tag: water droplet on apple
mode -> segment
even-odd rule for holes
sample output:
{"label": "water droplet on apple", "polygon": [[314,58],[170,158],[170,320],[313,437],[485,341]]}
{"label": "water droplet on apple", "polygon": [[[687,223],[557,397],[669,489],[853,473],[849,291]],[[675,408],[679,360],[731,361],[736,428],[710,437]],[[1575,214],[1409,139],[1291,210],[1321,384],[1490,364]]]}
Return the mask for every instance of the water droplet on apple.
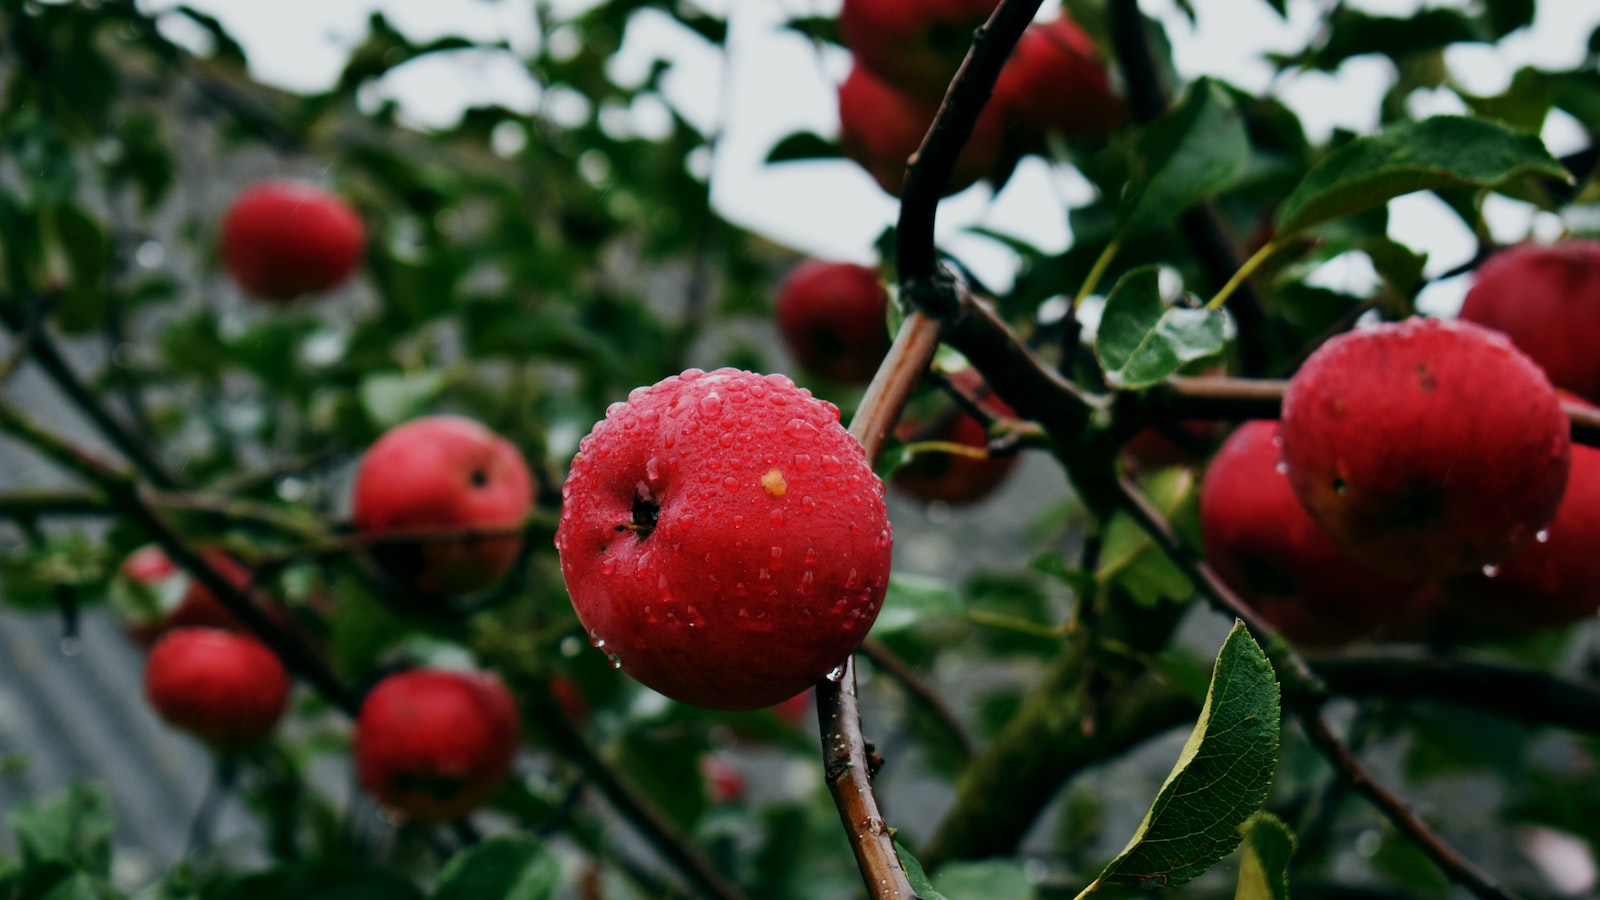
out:
{"label": "water droplet on apple", "polygon": [[603,640],[596,629],[592,628],[588,630],[588,635],[591,645],[597,648],[603,646],[604,641]]}
{"label": "water droplet on apple", "polygon": [[639,415],[640,424],[648,428],[652,428],[658,425],[660,416],[658,411],[648,408],[641,411]]}
{"label": "water droplet on apple", "polygon": [[1289,465],[1285,462],[1280,460],[1275,465],[1275,471],[1280,474],[1287,475],[1289,470]]}
{"label": "water droplet on apple", "polygon": [[815,512],[816,505],[814,500],[810,496],[801,497],[801,510],[803,514],[811,514]]}
{"label": "water droplet on apple", "polygon": [[606,576],[611,576],[615,574],[617,566],[616,558],[607,556],[602,562],[601,569],[601,573]]}
{"label": "water droplet on apple", "polygon": [[771,513],[770,518],[771,524],[775,526],[781,526],[784,524],[784,520],[782,512],[780,509],[774,509]]}
{"label": "water droplet on apple", "polygon": [[781,559],[782,555],[782,547],[778,546],[772,546],[770,549],[771,558],[776,561]]}
{"label": "water droplet on apple", "polygon": [[741,515],[735,515],[732,519],[733,528],[738,529],[742,528],[744,517]]}
{"label": "water droplet on apple", "polygon": [[808,547],[804,556],[804,561],[806,565],[813,565],[817,562],[818,555],[814,547]]}
{"label": "water droplet on apple", "polygon": [[846,669],[845,663],[840,663],[828,672],[826,677],[829,681],[837,683],[841,681],[845,675]]}
{"label": "water droplet on apple", "polygon": [[792,463],[793,467],[797,472],[802,473],[808,472],[812,463],[812,460],[809,454],[801,453],[797,453],[792,458]]}
{"label": "water droplet on apple", "polygon": [[622,661],[619,655],[612,653],[607,655],[611,669],[620,669],[622,666]]}
{"label": "water droplet on apple", "polygon": [[822,467],[825,473],[832,475],[836,475],[843,471],[843,466],[839,459],[831,455],[823,455],[821,461]]}
{"label": "water droplet on apple", "polygon": [[670,449],[674,447],[676,442],[676,435],[669,431],[664,434],[662,439],[664,448]]}
{"label": "water droplet on apple", "polygon": [[701,415],[707,417],[714,417],[720,414],[723,404],[720,394],[713,391],[699,400],[697,406]]}
{"label": "water droplet on apple", "polygon": [[705,620],[698,612],[695,606],[691,604],[685,609],[685,618],[690,628],[704,626]]}
{"label": "water droplet on apple", "polygon": [[743,582],[737,582],[734,587],[735,596],[743,598],[747,596],[748,590]]}
{"label": "water droplet on apple", "polygon": [[736,492],[739,486],[739,481],[731,475],[724,478],[722,484],[725,490],[729,492]]}
{"label": "water droplet on apple", "polygon": [[810,570],[806,570],[803,574],[797,592],[803,595],[809,593],[814,584],[814,573]]}

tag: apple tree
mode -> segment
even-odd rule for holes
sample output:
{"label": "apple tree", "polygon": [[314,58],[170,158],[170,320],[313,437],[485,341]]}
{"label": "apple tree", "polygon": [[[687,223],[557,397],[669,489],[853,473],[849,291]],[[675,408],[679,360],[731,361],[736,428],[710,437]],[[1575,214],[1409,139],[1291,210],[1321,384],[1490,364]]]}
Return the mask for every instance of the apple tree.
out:
{"label": "apple tree", "polygon": [[[791,173],[849,170],[898,205],[870,260],[811,260],[732,215],[714,188],[729,120],[706,124],[673,104],[670,60],[624,78],[631,36],[664,27],[711,59],[739,54],[739,6],[614,0],[529,4],[533,41],[416,35],[376,12],[330,86],[301,94],[259,83],[227,16],[188,5],[0,0],[0,460],[0,621],[112,622],[139,656],[140,713],[185,734],[213,765],[182,856],[135,873],[103,773],[81,770],[4,811],[0,898],[355,897],[1075,898],[1167,889],[1187,898],[1592,896],[1600,841],[1600,357],[1595,135],[1600,134],[1600,19],[1553,0],[1466,0],[1405,11],[1269,0],[1254,11],[1302,26],[1255,88],[1180,67],[1177,34],[1227,22],[1227,5],[1106,0],[847,0],[782,24],[837,94],[837,126],[775,139],[762,165]],[[399,73],[455,56],[510,61],[537,89],[537,103],[472,106],[446,124],[421,125],[391,93]],[[1360,68],[1383,75],[1360,129],[1325,128],[1293,89]],[[1560,18],[1582,59],[1524,66],[1487,94],[1463,74]],[[1071,232],[1061,249],[991,226],[938,230],[958,202],[1023,204]],[[1399,213],[1424,196],[1473,246],[1443,266]],[[0,779],[27,784],[28,758],[63,749],[0,721]],[[254,822],[246,843],[212,841],[219,808],[232,803]]]}

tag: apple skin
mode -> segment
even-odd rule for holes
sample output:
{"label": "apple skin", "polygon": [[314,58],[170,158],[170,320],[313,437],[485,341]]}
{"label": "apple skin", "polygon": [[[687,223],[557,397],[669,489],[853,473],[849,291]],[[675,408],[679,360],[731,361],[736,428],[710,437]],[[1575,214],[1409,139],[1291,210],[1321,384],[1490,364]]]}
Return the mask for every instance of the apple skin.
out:
{"label": "apple skin", "polygon": [[1023,34],[996,81],[992,103],[1003,109],[1009,119],[1033,131],[1059,133],[1069,137],[1101,139],[1115,131],[1128,119],[1125,101],[1113,91],[1107,69],[1092,39],[1073,20],[1063,17],[1049,22],[1031,25]]}
{"label": "apple skin", "polygon": [[221,750],[239,750],[257,743],[270,735],[286,708],[290,687],[289,675],[274,653],[264,644],[249,635],[217,628],[185,627],[168,631],[151,647],[145,665],[145,690],[147,699],[162,718],[175,727],[195,735]]}
{"label": "apple skin", "polygon": [[309,182],[273,179],[250,186],[235,199],[222,220],[219,253],[225,269],[246,293],[263,300],[280,303],[334,288],[353,275],[367,239],[361,218],[344,200]]}
{"label": "apple skin", "polygon": [[837,19],[840,36],[859,64],[889,83],[937,101],[942,95],[971,46],[975,29],[984,23],[998,4],[998,0],[844,0]]}
{"label": "apple skin", "polygon": [[1307,511],[1353,556],[1374,569],[1403,577],[1429,578],[1469,573],[1500,562],[1549,523],[1561,502],[1570,464],[1569,425],[1546,375],[1502,335],[1471,323],[1415,318],[1361,329],[1334,337],[1313,353],[1290,380],[1282,404],[1282,456],[1291,486]]}
{"label": "apple skin", "polygon": [[365,789],[384,806],[414,821],[435,822],[461,818],[488,801],[500,788],[512,771],[520,736],[520,719],[514,700],[498,677],[486,672],[463,672],[434,669],[415,669],[390,675],[378,683],[363,700],[355,728],[354,753],[358,779]]}
{"label": "apple skin", "polygon": [[1353,560],[1305,512],[1279,467],[1278,422],[1256,420],[1243,423],[1229,435],[1208,466],[1198,501],[1205,557],[1220,578],[1246,602],[1296,644],[1312,647],[1333,647],[1376,635],[1388,624],[1404,617],[1416,583],[1378,573]]}
{"label": "apple skin", "polygon": [[1600,334],[1600,240],[1576,239],[1550,245],[1523,244],[1498,252],[1479,267],[1459,313],[1461,318],[1505,333],[1518,347],[1544,369],[1552,383],[1593,402],[1600,402],[1600,357],[1585,336]]}
{"label": "apple skin", "polygon": [[[978,502],[989,496],[1008,478],[1018,461],[1016,456],[999,456],[981,459],[946,453],[927,453],[917,455],[896,470],[890,481],[896,490],[924,501],[939,501],[953,505],[964,505]],[[990,441],[984,424],[971,415],[952,406],[929,424],[908,416],[896,427],[896,437],[902,441],[942,441],[985,449]],[[1013,417],[1015,412],[995,395],[975,369],[966,368],[946,375],[952,383],[998,417]]]}
{"label": "apple skin", "polygon": [[615,403],[582,443],[563,488],[564,505],[556,536],[563,577],[578,617],[594,642],[627,674],[672,699],[714,709],[757,709],[784,701],[826,676],[854,650],[877,617],[887,586],[892,544],[881,482],[871,470],[860,444],[840,425],[838,409],[782,376],[723,369],[708,373],[693,369],[630,393],[627,403]]}
{"label": "apple skin", "polygon": [[[1524,633],[1571,624],[1600,615],[1600,552],[1596,552],[1595,536],[1600,534],[1600,449],[1574,444],[1566,488],[1558,510],[1546,530],[1508,556],[1492,577],[1481,571],[1444,580],[1441,584],[1448,610],[1492,633]],[[1565,398],[1589,406],[1569,395]]]}
{"label": "apple skin", "polygon": [[[386,432],[364,453],[354,480],[351,515],[357,533],[369,536],[406,532],[511,528],[523,522],[532,506],[532,480],[526,464],[516,446],[477,422],[460,416],[438,415],[411,420]],[[369,557],[392,581],[424,596],[453,596],[477,591],[499,580],[514,563],[520,549],[521,537],[510,536],[468,541],[389,544],[369,550]]]}
{"label": "apple skin", "polygon": [[[917,151],[938,110],[938,98],[929,99],[902,91],[857,64],[838,88],[840,142],[846,156],[860,164],[888,194],[898,197],[902,189],[908,160]],[[990,103],[980,115],[973,132],[959,156],[943,194],[953,194],[968,187],[997,168],[1003,147],[1005,123],[1000,108]]]}
{"label": "apple skin", "polygon": [[[214,594],[196,579],[190,577],[183,594],[175,605],[153,618],[141,616],[126,622],[125,631],[131,640],[140,647],[148,647],[166,631],[183,627],[209,627],[243,632],[247,630],[243,624]],[[152,544],[139,548],[126,559],[121,568],[121,575],[154,591],[158,597],[165,598],[164,583],[180,574],[180,570],[159,546]],[[249,584],[250,571],[232,555],[217,547],[206,547],[199,550],[200,555],[231,584],[240,589]],[[274,618],[282,618],[281,624],[288,624],[283,609],[273,609]]]}
{"label": "apple skin", "polygon": [[876,269],[851,263],[807,260],[795,267],[783,282],[776,301],[775,314],[778,331],[792,354],[805,369],[828,381],[843,384],[866,384],[872,377],[891,345],[886,326],[889,298]]}

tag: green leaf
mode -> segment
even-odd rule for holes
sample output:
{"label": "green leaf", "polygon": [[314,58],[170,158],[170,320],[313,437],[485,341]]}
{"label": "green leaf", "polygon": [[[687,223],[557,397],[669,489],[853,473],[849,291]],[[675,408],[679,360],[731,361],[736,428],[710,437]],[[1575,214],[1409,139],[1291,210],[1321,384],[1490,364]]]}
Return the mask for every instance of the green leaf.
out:
{"label": "green leaf", "polygon": [[959,594],[943,580],[929,576],[892,572],[883,606],[872,630],[880,634],[904,630],[926,620],[960,615],[964,609],[964,604]]}
{"label": "green leaf", "polygon": [[489,839],[456,855],[442,870],[430,900],[544,900],[553,896],[561,883],[560,865],[540,842],[526,837],[507,836]]}
{"label": "green leaf", "polygon": [[1187,363],[1220,353],[1225,344],[1226,315],[1222,311],[1168,305],[1162,298],[1159,285],[1160,268],[1151,265],[1128,272],[1118,282],[1106,302],[1096,338],[1095,351],[1111,385],[1120,389],[1140,388],[1162,381]]}
{"label": "green leaf", "polygon": [[1278,684],[1269,661],[1241,622],[1236,622],[1217,656],[1207,697],[1198,721],[1177,762],[1129,844],[1079,897],[1083,897],[1105,883],[1144,887],[1168,886],[1186,883],[1229,854],[1243,840],[1238,829],[1264,802],[1276,766],[1279,743],[1280,705]]}
{"label": "green leaf", "polygon": [[1167,114],[1149,125],[1136,142],[1131,180],[1125,189],[1117,231],[1120,240],[1172,222],[1174,216],[1204,199],[1225,190],[1245,173],[1250,159],[1250,147],[1242,116],[1229,93],[1216,83],[1203,78],[1193,83],[1178,104]]}
{"label": "green leaf", "polygon": [[1405,122],[1375,135],[1356,138],[1331,154],[1309,172],[1278,211],[1276,240],[1282,239],[1312,227],[1386,203],[1390,199],[1417,191],[1473,187],[1495,189],[1527,175],[1568,182],[1571,177],[1536,137],[1487,120],[1456,116],[1439,116],[1417,122]]}
{"label": "green leaf", "polygon": [[1243,850],[1241,859],[1235,900],[1290,900],[1288,880],[1288,867],[1295,848],[1295,839],[1288,826],[1270,813],[1259,811],[1239,827],[1243,837]]}
{"label": "green leaf", "polygon": [[950,900],[946,896],[935,888],[920,863],[903,845],[895,841],[895,849],[912,888],[921,900]]}
{"label": "green leaf", "polygon": [[359,394],[364,409],[373,422],[381,428],[389,428],[420,413],[444,384],[444,374],[436,371],[425,371],[417,373],[378,372],[365,377],[360,385]]}
{"label": "green leaf", "polygon": [[811,132],[795,132],[784,137],[770,150],[765,160],[767,164],[812,160],[839,159],[843,158],[843,151],[837,143]]}
{"label": "green leaf", "polygon": [[76,783],[68,787],[20,805],[6,814],[6,821],[14,831],[24,869],[51,863],[60,863],[101,878],[107,877],[110,871],[113,812],[110,797],[102,787],[93,784]]}

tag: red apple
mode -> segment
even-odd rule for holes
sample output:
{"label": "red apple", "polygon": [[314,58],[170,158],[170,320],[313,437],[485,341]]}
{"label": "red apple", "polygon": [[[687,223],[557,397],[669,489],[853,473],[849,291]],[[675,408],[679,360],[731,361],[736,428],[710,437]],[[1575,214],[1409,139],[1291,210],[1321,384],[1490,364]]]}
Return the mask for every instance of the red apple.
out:
{"label": "red apple", "polygon": [[298,181],[278,180],[257,183],[240,194],[226,213],[221,225],[220,254],[224,267],[244,291],[263,300],[281,302],[332,289],[350,277],[358,263],[365,244],[365,229],[359,216],[345,201],[313,184]]}
{"label": "red apple", "polygon": [[616,403],[582,442],[563,489],[564,503],[556,538],[565,583],[579,619],[614,664],[653,690],[680,701],[716,709],[755,709],[784,701],[829,674],[855,649],[875,619],[886,592],[892,542],[879,479],[873,474],[860,444],[840,425],[838,409],[783,377],[726,369],[708,373],[692,369],[631,393],[626,403]]}
{"label": "red apple", "polygon": [[145,664],[145,693],[152,706],[167,723],[191,733],[221,749],[236,750],[261,741],[274,729],[286,707],[291,682],[282,664],[268,647],[248,635],[216,628],[186,627],[168,631],[152,646]]}
{"label": "red apple", "polygon": [[[988,497],[1005,481],[1017,463],[1015,455],[981,458],[945,452],[920,452],[897,469],[890,481],[896,489],[924,501],[938,501],[958,505],[973,503]],[[896,428],[896,437],[903,442],[941,441],[984,450],[989,444],[988,429],[978,419],[951,404],[935,417],[925,420],[907,415]],[[949,374],[952,383],[980,402],[987,410],[999,417],[1013,417],[1014,411],[996,397],[974,368],[965,368]]]}
{"label": "red apple", "polygon": [[1403,577],[1426,578],[1468,573],[1501,562],[1550,523],[1562,498],[1570,462],[1569,426],[1556,393],[1542,371],[1500,334],[1470,323],[1412,319],[1360,329],[1331,339],[1311,355],[1289,382],[1282,404],[1283,457],[1291,486],[1307,511],[1353,556],[1375,569]]}
{"label": "red apple", "polygon": [[[246,630],[243,625],[212,592],[196,579],[184,575],[159,546],[152,544],[138,549],[125,560],[121,569],[121,576],[134,583],[144,595],[119,604],[127,618],[126,633],[137,644],[146,648],[167,630],[183,627],[206,627],[240,631]],[[200,555],[230,583],[241,590],[250,583],[250,571],[230,554],[218,547],[200,548]]]}
{"label": "red apple", "polygon": [[[359,464],[353,489],[352,514],[355,530],[364,536],[401,535],[406,533],[509,529],[522,524],[532,505],[531,475],[522,456],[513,444],[471,419],[441,415],[412,420],[386,432],[368,450]],[[484,588],[501,578],[515,561],[522,541],[513,535],[469,540],[389,543],[374,548],[369,555],[379,568],[397,583],[423,595],[458,595]]]}
{"label": "red apple", "polygon": [[1107,69],[1092,39],[1072,20],[1064,16],[1051,22],[1032,25],[1023,34],[996,82],[991,103],[1004,110],[1008,118],[1033,131],[1059,133],[1070,137],[1103,138],[1118,128],[1127,118],[1126,103],[1112,89]]}
{"label": "red apple", "polygon": [[837,22],[841,38],[851,50],[859,64],[886,81],[935,101],[943,94],[973,42],[974,30],[988,19],[999,0],[844,0]]}
{"label": "red apple", "polygon": [[1600,552],[1596,552],[1595,537],[1600,534],[1600,449],[1574,444],[1565,493],[1553,520],[1543,531],[1492,569],[1445,580],[1442,584],[1449,609],[1473,622],[1501,632],[1524,633],[1594,618],[1600,611]]}
{"label": "red apple", "polygon": [[353,739],[357,777],[368,792],[387,807],[412,820],[440,821],[460,818],[490,800],[511,773],[519,741],[520,719],[512,697],[498,678],[490,673],[418,669],[387,676],[368,693],[361,706]]}
{"label": "red apple", "polygon": [[1254,421],[1242,424],[1226,440],[1208,465],[1200,497],[1200,518],[1206,559],[1225,583],[1292,641],[1308,646],[1335,646],[1375,635],[1388,624],[1405,616],[1416,583],[1375,572],[1351,558],[1304,511],[1279,466],[1278,422]]}
{"label": "red apple", "polygon": [[804,368],[826,380],[847,384],[866,384],[872,377],[890,346],[886,320],[889,299],[876,269],[851,263],[806,260],[789,273],[779,292],[776,303],[776,323],[786,346]]}
{"label": "red apple", "polygon": [[1591,401],[1600,402],[1600,353],[1596,353],[1589,336],[1600,334],[1600,239],[1575,239],[1552,245],[1524,244],[1501,251],[1480,266],[1460,312],[1460,318],[1501,331],[1542,367],[1555,387],[1568,389]]}
{"label": "red apple", "polygon": [[[902,91],[856,65],[838,89],[840,141],[845,154],[868,171],[886,193],[899,197],[909,158],[917,151],[937,112],[938,101]],[[944,194],[961,191],[997,168],[1004,139],[1004,121],[998,106],[988,105],[982,113],[969,140],[959,156]]]}

